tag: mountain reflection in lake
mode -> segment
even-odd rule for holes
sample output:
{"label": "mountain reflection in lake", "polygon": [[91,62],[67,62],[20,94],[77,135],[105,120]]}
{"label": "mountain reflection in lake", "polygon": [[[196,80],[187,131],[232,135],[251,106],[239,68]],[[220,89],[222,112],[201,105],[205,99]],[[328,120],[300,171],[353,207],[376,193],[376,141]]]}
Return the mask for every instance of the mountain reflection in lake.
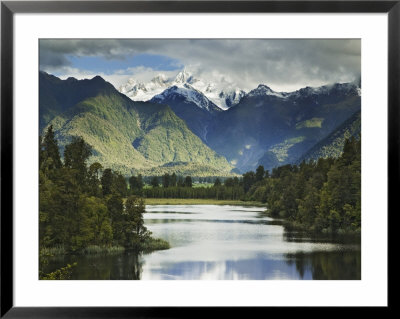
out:
{"label": "mountain reflection in lake", "polygon": [[264,208],[252,207],[207,205],[146,205],[145,225],[153,232],[153,236],[167,240],[171,244],[171,249],[140,255],[130,251],[120,255],[98,256],[80,256],[57,258],[50,261],[49,269],[63,266],[68,262],[78,261],[78,266],[74,270],[73,279],[144,279],[168,280],[235,279],[251,280],[280,279],[338,279],[342,280],[361,279],[361,250],[359,240],[351,240],[340,238],[312,237],[301,232],[285,230],[280,221],[274,220],[263,215]]}

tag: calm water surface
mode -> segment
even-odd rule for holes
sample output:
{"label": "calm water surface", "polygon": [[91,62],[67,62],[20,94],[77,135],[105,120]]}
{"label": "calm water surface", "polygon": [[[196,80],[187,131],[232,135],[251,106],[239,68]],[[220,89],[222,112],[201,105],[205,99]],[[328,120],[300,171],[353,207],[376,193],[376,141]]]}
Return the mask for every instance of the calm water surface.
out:
{"label": "calm water surface", "polygon": [[337,279],[346,280],[361,279],[361,248],[359,240],[343,238],[312,237],[301,232],[285,230],[281,221],[267,217],[263,214],[264,208],[250,207],[210,205],[146,205],[145,224],[154,236],[167,240],[171,244],[171,249],[140,255],[132,252],[111,256],[74,256],[53,259],[49,265],[49,269],[63,266],[68,262],[78,261],[78,265],[73,274],[73,279],[125,279],[164,280],[239,279],[246,280]]}

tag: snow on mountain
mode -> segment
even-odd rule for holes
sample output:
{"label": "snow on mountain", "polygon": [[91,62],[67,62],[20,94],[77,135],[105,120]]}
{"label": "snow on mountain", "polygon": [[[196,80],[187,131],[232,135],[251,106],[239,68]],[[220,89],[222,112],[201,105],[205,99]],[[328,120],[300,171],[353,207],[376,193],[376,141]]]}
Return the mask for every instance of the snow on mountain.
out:
{"label": "snow on mountain", "polygon": [[175,86],[179,88],[184,88],[183,84],[188,84],[194,89],[200,92],[220,108],[225,110],[239,102],[246,92],[236,87],[231,83],[222,77],[220,83],[206,82],[196,77],[185,69],[183,69],[174,77],[169,78],[163,74],[159,74],[148,82],[139,82],[132,78],[124,85],[119,88],[119,91],[135,101],[147,101],[160,94],[168,88],[171,88]]}
{"label": "snow on mountain", "polygon": [[316,87],[306,87],[290,93],[286,93],[289,98],[294,99],[310,97],[323,95],[328,96],[343,96],[356,95],[361,96],[361,90],[358,84],[354,82],[350,82],[348,83],[338,83]]}
{"label": "snow on mountain", "polygon": [[225,110],[236,104],[238,104],[243,96],[246,95],[246,92],[230,84],[224,83],[223,82],[219,84],[210,83],[205,87],[200,87],[199,83],[195,83],[193,86],[202,91],[205,96],[212,101],[222,109]]}
{"label": "snow on mountain", "polygon": [[185,69],[183,71],[179,72],[175,78],[175,83],[180,84],[188,83],[192,83],[198,80],[194,79],[193,75],[190,73]]}
{"label": "snow on mountain", "polygon": [[327,85],[319,87],[306,87],[293,92],[276,92],[266,85],[262,84],[248,93],[237,87],[223,76],[221,75],[219,79],[214,82],[206,81],[197,77],[185,69],[184,69],[175,76],[169,77],[163,74],[159,74],[148,82],[139,82],[132,78],[124,85],[120,87],[119,91],[135,101],[147,101],[160,94],[169,88],[176,87],[184,90],[185,84],[190,85],[191,88],[201,93],[222,110],[226,110],[234,105],[238,104],[244,96],[269,96],[278,98],[289,99],[305,98],[320,95],[333,95],[337,94],[346,95],[352,94],[356,91],[358,95],[361,95],[360,80],[357,82]]}
{"label": "snow on mountain", "polygon": [[246,92],[242,90],[238,89],[232,89],[234,90],[221,91],[219,95],[219,99],[220,97],[225,103],[226,108],[228,108],[234,105],[239,103],[242,97],[246,96]]}
{"label": "snow on mountain", "polygon": [[160,94],[154,96],[151,100],[152,102],[161,103],[167,100],[173,100],[176,98],[184,98],[187,102],[191,102],[200,108],[209,111],[210,113],[217,112],[221,111],[221,109],[207,98],[204,94],[196,89],[192,86],[185,82],[182,84],[177,84],[167,89]]}
{"label": "snow on mountain", "polygon": [[253,90],[248,93],[248,96],[266,96],[264,95],[275,96],[281,98],[285,98],[289,96],[290,94],[283,92],[277,92],[273,90],[267,86],[263,84],[260,84],[257,88]]}
{"label": "snow on mountain", "polygon": [[147,101],[151,99],[155,95],[160,93],[166,89],[169,85],[169,80],[164,74],[160,74],[155,77],[150,81],[146,83],[138,82],[132,78],[128,80],[128,82],[124,85],[119,88],[119,91],[135,101]]}
{"label": "snow on mountain", "polygon": [[297,100],[295,99],[324,95],[330,96],[347,95],[351,95],[356,94],[361,96],[361,90],[355,82],[351,82],[349,83],[338,83],[316,87],[307,87],[291,92],[277,92],[273,90],[269,87],[263,84],[261,84],[255,89],[250,92],[246,95],[250,97],[259,96],[274,96],[279,98]]}

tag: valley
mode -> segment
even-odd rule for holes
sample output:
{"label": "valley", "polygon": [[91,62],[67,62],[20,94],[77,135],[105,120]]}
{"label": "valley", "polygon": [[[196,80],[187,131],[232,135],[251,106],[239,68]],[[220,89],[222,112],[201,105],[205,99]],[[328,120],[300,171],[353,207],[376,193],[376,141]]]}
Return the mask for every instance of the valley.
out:
{"label": "valley", "polygon": [[[351,119],[361,111],[360,86],[356,83],[338,83],[315,88],[308,87],[292,92],[276,92],[262,83],[248,93],[236,90],[230,102],[209,99],[211,87],[184,70],[173,79],[159,75],[146,84],[139,84],[132,79],[118,91],[98,75],[90,80],[79,80],[72,78],[63,80],[44,72],[39,73],[40,93],[40,109],[39,120],[41,133],[51,124],[59,140],[61,151],[72,136],[81,136],[93,147],[94,153],[92,160],[127,175],[140,174],[147,176],[158,176],[175,173],[184,176],[237,176],[247,171],[254,170],[260,165],[269,170],[278,166],[332,155],[338,158],[343,147],[344,137],[359,136],[361,123]],[[344,133],[340,133],[350,120],[352,127]],[[226,96],[220,85],[220,96]],[[145,101],[137,101],[141,96]],[[339,142],[337,135],[343,136]],[[324,151],[317,151],[322,146]]]}
{"label": "valley", "polygon": [[38,276],[39,280],[338,280],[361,280],[361,39],[199,39],[122,38],[118,39],[39,39],[39,65],[38,226]]}

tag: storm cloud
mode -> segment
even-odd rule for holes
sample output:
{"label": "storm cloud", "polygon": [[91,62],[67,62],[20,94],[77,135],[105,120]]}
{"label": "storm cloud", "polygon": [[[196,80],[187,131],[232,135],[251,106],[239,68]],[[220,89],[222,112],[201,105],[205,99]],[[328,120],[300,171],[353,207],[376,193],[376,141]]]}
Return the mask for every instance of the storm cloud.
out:
{"label": "storm cloud", "polygon": [[[147,54],[167,57],[176,61],[176,71],[181,70],[183,66],[192,71],[201,78],[219,78],[223,76],[229,81],[244,89],[249,90],[263,83],[278,91],[289,91],[308,86],[315,86],[337,82],[348,82],[357,79],[361,73],[361,40],[357,39],[190,39],[153,39],[149,40],[137,39],[42,39],[40,43],[40,69],[49,72],[65,76],[79,76],[91,75],[93,71],[76,67],[71,61],[71,57],[94,57],[101,58],[106,66],[110,60],[124,60],[143,54]],[[125,77],[135,77],[135,68],[127,68],[104,75],[107,79],[115,85]],[[146,68],[150,73],[154,70]]]}

